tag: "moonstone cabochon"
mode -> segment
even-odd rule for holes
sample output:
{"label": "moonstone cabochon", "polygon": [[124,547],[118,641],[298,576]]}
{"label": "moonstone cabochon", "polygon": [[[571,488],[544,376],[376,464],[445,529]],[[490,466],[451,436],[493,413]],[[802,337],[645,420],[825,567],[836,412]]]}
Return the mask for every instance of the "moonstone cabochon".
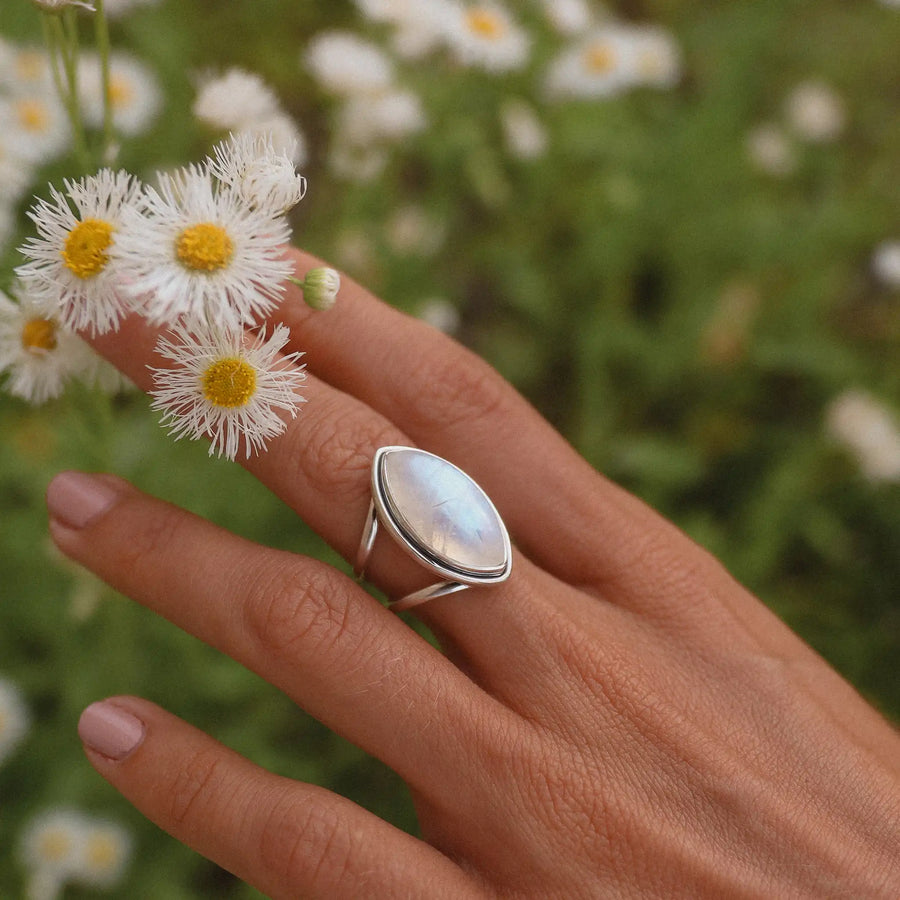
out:
{"label": "moonstone cabochon", "polygon": [[434,563],[448,575],[479,581],[498,581],[508,577],[510,565],[510,543],[504,524],[485,492],[460,469],[438,456],[415,448],[391,447],[379,449],[373,469],[374,492],[388,518],[385,524],[420,558]]}

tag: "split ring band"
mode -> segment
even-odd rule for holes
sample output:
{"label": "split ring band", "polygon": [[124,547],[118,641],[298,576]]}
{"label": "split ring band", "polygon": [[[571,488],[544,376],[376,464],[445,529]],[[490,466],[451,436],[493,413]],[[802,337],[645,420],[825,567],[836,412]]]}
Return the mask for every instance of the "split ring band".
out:
{"label": "split ring band", "polygon": [[391,609],[402,610],[475,585],[492,585],[507,580],[511,570],[511,547],[507,529],[492,502],[470,476],[443,458],[423,450],[401,446],[386,446],[377,450],[373,459],[371,477],[372,496],[354,568],[357,577],[362,579],[379,527],[383,528],[405,551],[441,580],[437,583],[392,602]]}

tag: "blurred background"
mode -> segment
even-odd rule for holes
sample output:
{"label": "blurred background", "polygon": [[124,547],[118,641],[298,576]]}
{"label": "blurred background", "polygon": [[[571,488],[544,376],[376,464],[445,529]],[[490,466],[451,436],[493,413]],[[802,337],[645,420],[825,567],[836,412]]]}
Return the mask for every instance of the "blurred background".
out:
{"label": "blurred background", "polygon": [[[109,0],[120,142],[115,163],[142,177],[202,159],[227,131],[269,130],[293,150],[310,190],[292,215],[295,243],[322,256],[398,307],[454,334],[496,366],[603,472],[649,502],[712,552],[893,720],[900,721],[900,8],[896,0],[674,0],[469,2],[229,0]],[[260,895],[154,829],[92,772],[75,734],[82,707],[112,693],[136,693],[154,700],[275,772],[328,786],[412,832],[416,821],[405,788],[392,773],[306,716],[260,679],[112,592],[56,555],[48,541],[42,492],[62,467],[110,471],[257,541],[322,557],[346,568],[297,517],[235,464],[209,458],[201,443],[171,442],[144,398],[131,391],[110,397],[73,383],[63,395],[39,406],[0,392],[0,897],[250,898]],[[53,184],[85,174],[65,137],[52,138],[54,109],[41,79],[41,13],[28,0],[3,0],[0,24],[0,290],[10,292],[18,245],[33,232],[24,211]],[[53,877],[54,858],[73,830],[92,835],[93,864],[78,878]],[[82,51],[92,53],[92,16],[80,13]],[[21,134],[29,122],[43,142]]]}

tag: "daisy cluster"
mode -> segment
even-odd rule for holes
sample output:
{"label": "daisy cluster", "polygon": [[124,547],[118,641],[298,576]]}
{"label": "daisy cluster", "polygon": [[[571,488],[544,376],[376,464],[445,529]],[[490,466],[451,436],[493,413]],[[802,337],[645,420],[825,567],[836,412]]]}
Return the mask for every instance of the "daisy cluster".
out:
{"label": "daisy cluster", "polygon": [[[143,184],[127,172],[104,169],[93,176],[64,183],[64,190],[50,189],[50,198],[37,201],[29,213],[37,232],[19,248],[26,261],[17,268],[12,297],[0,296],[0,371],[7,371],[7,390],[34,403],[58,396],[73,376],[102,387],[110,369],[96,357],[79,335],[96,336],[117,330],[124,318],[135,313],[163,331],[156,349],[164,365],[152,370],[154,403],[175,436],[211,437],[210,451],[234,459],[242,446],[249,457],[286,428],[282,413],[296,416],[304,374],[297,352],[284,352],[290,336],[287,328],[278,324],[266,335],[267,320],[274,311],[294,270],[282,250],[291,233],[285,214],[303,198],[307,184],[288,155],[274,151],[270,137],[245,134],[217,145],[213,154],[200,164],[157,174],[156,185]],[[327,306],[340,286],[335,272],[314,271],[303,285],[312,305]]]}
{"label": "daisy cluster", "polygon": [[[55,86],[50,55],[41,47],[17,44],[0,38],[0,254],[12,236],[16,210],[41,166],[58,159],[71,150],[72,141],[70,123]],[[116,132],[124,137],[132,138],[144,132],[154,121],[161,106],[161,92],[155,75],[143,62],[128,53],[112,53],[110,60],[109,100]],[[85,126],[98,129],[102,126],[104,108],[100,60],[94,52],[79,53],[77,65],[78,100]]]}
{"label": "daisy cluster", "polygon": [[[609,99],[641,86],[674,87],[681,75],[681,54],[673,35],[658,26],[630,24],[599,15],[583,0],[543,0],[540,21],[524,23],[502,0],[355,0],[359,12],[387,36],[381,43],[347,31],[326,31],[315,36],[303,52],[301,62],[325,92],[338,99],[329,163],[337,176],[362,181],[372,180],[383,171],[390,148],[426,129],[429,123],[419,96],[398,79],[397,68],[404,65],[413,79],[427,62],[451,74],[470,69],[494,78],[513,77],[527,84],[535,102],[509,96],[497,111],[510,154],[522,159],[538,159],[546,149],[549,136],[534,105],[549,102]],[[554,49],[549,55],[534,48],[548,44]]]}
{"label": "daisy cluster", "polygon": [[132,839],[128,831],[114,822],[88,815],[78,810],[67,808],[55,808],[36,816],[25,829],[19,844],[19,855],[29,874],[27,893],[29,900],[56,900],[69,884],[90,888],[110,889],[122,880],[132,854]]}

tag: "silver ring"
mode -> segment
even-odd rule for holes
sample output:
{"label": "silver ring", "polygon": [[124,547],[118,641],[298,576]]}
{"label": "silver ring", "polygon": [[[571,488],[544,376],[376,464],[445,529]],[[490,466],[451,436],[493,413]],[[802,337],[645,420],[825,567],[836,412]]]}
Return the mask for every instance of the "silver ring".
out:
{"label": "silver ring", "polygon": [[393,609],[402,610],[472,586],[497,584],[509,578],[512,562],[510,541],[507,530],[498,512],[483,490],[463,471],[443,458],[423,450],[401,446],[386,446],[377,450],[373,459],[371,475],[372,495],[354,568],[357,577],[362,578],[380,525],[409,554],[428,570],[441,578],[440,582],[405,596],[390,604]]}

